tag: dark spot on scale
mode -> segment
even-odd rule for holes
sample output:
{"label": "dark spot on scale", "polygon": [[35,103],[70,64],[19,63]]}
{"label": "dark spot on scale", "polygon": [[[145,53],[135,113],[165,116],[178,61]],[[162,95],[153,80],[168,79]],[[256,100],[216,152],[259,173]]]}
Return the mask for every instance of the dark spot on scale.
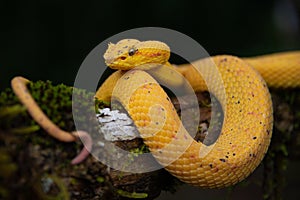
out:
{"label": "dark spot on scale", "polygon": [[211,164],[209,164],[210,168],[212,168],[214,166]]}
{"label": "dark spot on scale", "polygon": [[199,167],[202,167],[204,165],[200,164]]}
{"label": "dark spot on scale", "polygon": [[270,134],[270,130],[268,130],[266,131],[268,135]]}
{"label": "dark spot on scale", "polygon": [[147,92],[150,93],[150,91]]}
{"label": "dark spot on scale", "polygon": [[253,154],[249,154],[250,158],[252,155]]}
{"label": "dark spot on scale", "polygon": [[225,59],[220,60],[220,62],[226,62],[227,60],[227,58],[223,58]]}
{"label": "dark spot on scale", "polygon": [[232,98],[234,98],[234,95],[232,95]]}
{"label": "dark spot on scale", "polygon": [[169,101],[170,101],[169,97],[165,98]]}
{"label": "dark spot on scale", "polygon": [[238,112],[242,112],[242,108],[241,110]]}
{"label": "dark spot on scale", "polygon": [[233,157],[234,156],[237,154],[233,153]]}
{"label": "dark spot on scale", "polygon": [[161,150],[157,151],[161,154],[162,154],[162,151]]}
{"label": "dark spot on scale", "polygon": [[227,155],[224,157],[229,158]]}
{"label": "dark spot on scale", "polygon": [[128,47],[127,45],[122,48],[126,49],[128,48]]}
{"label": "dark spot on scale", "polygon": [[262,124],[261,120],[259,123]]}
{"label": "dark spot on scale", "polygon": [[158,125],[160,123],[157,122],[154,124]]}
{"label": "dark spot on scale", "polygon": [[125,79],[126,80],[127,80],[131,77],[128,76],[123,78]]}
{"label": "dark spot on scale", "polygon": [[228,151],[227,154],[230,154]]}
{"label": "dark spot on scale", "polygon": [[254,159],[256,156],[254,153],[253,155]]}
{"label": "dark spot on scale", "polygon": [[222,158],[218,160],[222,161],[220,162],[226,162],[226,160]]}
{"label": "dark spot on scale", "polygon": [[257,139],[256,135],[255,137],[254,135],[253,140]]}

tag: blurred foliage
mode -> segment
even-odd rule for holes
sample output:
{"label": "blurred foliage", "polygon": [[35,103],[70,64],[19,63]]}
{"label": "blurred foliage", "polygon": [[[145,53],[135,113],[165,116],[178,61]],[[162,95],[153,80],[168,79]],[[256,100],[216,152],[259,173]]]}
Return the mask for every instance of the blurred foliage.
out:
{"label": "blurred foliage", "polygon": [[25,1],[18,0],[13,1],[3,0],[0,4],[1,22],[0,53],[0,89],[7,87],[11,78],[17,75],[22,75],[32,80],[51,80],[55,83],[64,83],[68,85],[72,85],[79,67],[87,54],[97,45],[105,39],[119,32],[133,28],[148,26],[156,26],[174,29],[188,35],[196,40],[211,54],[232,54],[244,56],[294,49],[300,49],[299,18],[300,3],[296,0],[248,0],[244,1],[234,0],[223,1],[219,0],[193,1],[173,0],[157,1],[123,1],[119,0],[105,1],[90,0],[85,2],[77,1]]}

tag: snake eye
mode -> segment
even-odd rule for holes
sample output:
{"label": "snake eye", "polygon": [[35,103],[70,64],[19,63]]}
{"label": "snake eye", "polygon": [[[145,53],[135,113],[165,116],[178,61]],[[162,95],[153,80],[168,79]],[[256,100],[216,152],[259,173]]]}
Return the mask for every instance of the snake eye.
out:
{"label": "snake eye", "polygon": [[137,49],[131,48],[130,50],[129,48],[128,55],[131,56],[132,56],[136,53]]}

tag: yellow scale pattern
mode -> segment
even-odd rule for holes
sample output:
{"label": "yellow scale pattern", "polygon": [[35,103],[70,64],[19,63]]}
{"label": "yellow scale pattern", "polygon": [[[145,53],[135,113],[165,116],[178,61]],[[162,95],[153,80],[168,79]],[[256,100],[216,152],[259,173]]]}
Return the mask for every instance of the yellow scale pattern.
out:
{"label": "yellow scale pattern", "polygon": [[[132,118],[146,144],[155,158],[172,174],[187,183],[205,188],[219,188],[232,185],[246,178],[260,163],[269,145],[272,133],[272,102],[265,82],[255,69],[241,59],[231,56],[215,56],[213,60],[221,74],[224,84],[226,98],[219,96],[219,85],[213,85],[213,92],[219,100],[224,110],[224,121],[220,136],[212,148],[201,143],[195,142],[183,126],[168,96],[152,76],[145,71],[139,70],[132,70],[126,73],[122,72],[122,77],[114,78],[108,78],[96,93],[96,98],[108,100],[111,96],[121,102]],[[191,84],[195,90],[205,90],[206,86],[198,83],[204,82],[194,72],[190,65],[186,65],[178,70]],[[125,53],[109,62],[115,69],[119,63],[118,60],[120,56],[132,58]],[[153,47],[156,41],[151,41],[154,53],[160,50]],[[201,152],[209,150],[207,155],[201,157]],[[144,49],[139,48],[140,55]],[[138,61],[138,56],[133,59]],[[296,65],[299,71],[300,66]],[[111,89],[107,90],[108,85]]]}

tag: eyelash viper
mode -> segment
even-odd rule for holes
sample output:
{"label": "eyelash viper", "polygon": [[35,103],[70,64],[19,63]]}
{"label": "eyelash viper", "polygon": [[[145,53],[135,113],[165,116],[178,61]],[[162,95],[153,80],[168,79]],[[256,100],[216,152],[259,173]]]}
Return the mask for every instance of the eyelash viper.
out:
{"label": "eyelash viper", "polygon": [[[269,87],[282,88],[291,88],[300,87],[300,52],[298,51],[242,59],[232,56],[216,56],[212,58],[221,73],[224,83],[227,101],[219,99],[225,112],[224,120],[221,134],[211,152],[203,158],[199,156],[199,149],[204,145],[193,140],[183,127],[167,95],[154,78],[146,72],[152,71],[161,82],[165,82],[175,86],[182,84],[182,80],[173,80],[169,70],[155,66],[148,63],[160,63],[172,68],[174,67],[168,62],[170,50],[166,44],[156,41],[148,41],[142,42],[132,39],[127,39],[110,45],[104,56],[106,64],[113,69],[119,69],[108,78],[97,91],[95,97],[102,100],[110,100],[113,94],[124,106],[134,121],[146,143],[157,160],[164,165],[169,162],[170,157],[178,156],[175,152],[182,149],[185,144],[191,144],[177,160],[166,166],[167,170],[182,181],[205,188],[219,188],[232,185],[244,179],[258,166],[267,150],[271,138],[273,117],[272,116],[272,104],[265,80]],[[88,144],[76,158],[72,160],[73,165],[80,162],[90,153],[92,142],[90,136],[84,131],[78,131],[71,134],[60,129],[48,119],[30,95],[26,86],[29,81],[22,77],[15,77],[12,81],[12,87],[15,93],[28,110],[32,117],[51,135],[61,141],[68,142],[74,141],[79,137],[86,140],[85,144]],[[205,83],[191,65],[205,65],[205,60],[201,60],[174,68],[187,79],[195,91],[207,90]],[[144,65],[143,70],[137,69],[125,72],[138,65]],[[171,142],[175,137],[175,141],[172,147],[161,149]],[[218,94],[217,86],[214,94]],[[263,79],[256,71],[261,74]],[[154,130],[156,134],[152,135]]]}
{"label": "eyelash viper", "polygon": [[[213,85],[214,93],[225,111],[221,133],[214,146],[206,156],[201,157],[199,153],[205,144],[195,141],[188,133],[183,126],[167,95],[156,80],[147,72],[158,66],[150,63],[159,63],[172,67],[168,62],[170,55],[170,48],[165,44],[158,41],[140,41],[132,39],[124,39],[115,44],[109,44],[108,48],[104,55],[105,62],[111,69],[119,69],[108,78],[97,91],[95,97],[102,100],[116,99],[123,105],[133,120],[146,144],[157,161],[163,165],[170,173],[186,183],[205,188],[220,188],[230,186],[244,179],[259,165],[267,150],[271,139],[273,120],[271,98],[265,80],[270,87],[300,87],[300,52],[291,52],[244,59],[228,55],[216,56],[212,58],[222,77],[225,89],[226,101],[218,96],[218,86]],[[180,73],[187,79],[195,91],[207,90],[205,84],[201,77],[189,63],[175,68]],[[205,58],[191,64],[200,65],[205,64]],[[161,74],[157,79],[167,75],[158,69],[156,74]],[[142,70],[134,67],[144,65]],[[190,145],[187,149],[183,149],[184,145]],[[179,157],[170,162],[170,158]],[[184,152],[180,155],[173,152]],[[174,81],[172,77],[167,80]],[[262,74],[261,78],[257,70]],[[179,84],[175,80],[174,85]],[[172,145],[168,145],[171,141]]]}

